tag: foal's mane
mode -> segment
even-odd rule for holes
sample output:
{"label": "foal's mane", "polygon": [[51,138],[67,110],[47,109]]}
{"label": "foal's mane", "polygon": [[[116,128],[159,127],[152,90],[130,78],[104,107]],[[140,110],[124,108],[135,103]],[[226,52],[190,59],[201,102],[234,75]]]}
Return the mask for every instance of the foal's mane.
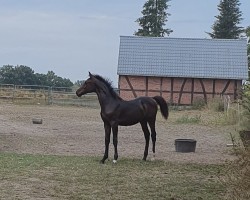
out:
{"label": "foal's mane", "polygon": [[112,81],[109,79],[103,77],[99,75],[93,75],[93,76],[104,84],[105,84],[109,91],[112,96],[113,97],[119,99],[121,99],[121,97],[119,97],[119,96],[114,90],[112,85]]}

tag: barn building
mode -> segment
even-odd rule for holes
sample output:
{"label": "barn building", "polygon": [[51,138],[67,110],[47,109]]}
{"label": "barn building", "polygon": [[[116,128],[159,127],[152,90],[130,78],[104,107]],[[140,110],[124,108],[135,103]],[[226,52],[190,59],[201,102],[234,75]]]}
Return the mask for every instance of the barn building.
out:
{"label": "barn building", "polygon": [[152,96],[159,95],[163,97],[170,103],[181,105],[190,105],[201,98],[206,102],[210,99],[218,95],[229,95],[231,99],[237,99],[240,90],[242,85],[242,80],[248,79],[247,58],[247,39],[199,39],[181,38],[149,37],[125,36],[120,36],[120,42],[118,64],[118,68],[117,72],[119,76],[118,86],[121,97],[127,100],[133,99],[140,96]]}

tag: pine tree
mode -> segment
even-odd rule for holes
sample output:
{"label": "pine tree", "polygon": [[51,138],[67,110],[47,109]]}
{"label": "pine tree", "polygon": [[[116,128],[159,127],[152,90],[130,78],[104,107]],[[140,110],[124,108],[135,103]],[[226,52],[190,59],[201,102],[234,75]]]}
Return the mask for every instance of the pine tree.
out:
{"label": "pine tree", "polygon": [[219,15],[214,17],[217,19],[212,26],[213,31],[212,33],[208,33],[212,38],[231,39],[235,39],[240,38],[242,33],[244,33],[244,29],[242,27],[238,26],[242,20],[241,15],[242,17],[242,13],[239,8],[240,4],[239,0],[221,0],[219,6],[218,4],[218,9],[220,13]]}
{"label": "pine tree", "polygon": [[167,10],[169,6],[167,3],[171,0],[147,0],[143,7],[142,13],[143,16],[137,19],[136,22],[138,22],[140,27],[142,27],[133,35],[141,36],[162,37],[164,37],[165,34],[169,35],[173,31],[170,29],[164,29],[163,27],[165,26],[165,22],[167,22],[167,17],[171,15],[165,11]]}
{"label": "pine tree", "polygon": [[246,29],[246,35],[248,38],[247,54],[248,56],[248,67],[249,79],[250,81],[250,27],[249,25]]}

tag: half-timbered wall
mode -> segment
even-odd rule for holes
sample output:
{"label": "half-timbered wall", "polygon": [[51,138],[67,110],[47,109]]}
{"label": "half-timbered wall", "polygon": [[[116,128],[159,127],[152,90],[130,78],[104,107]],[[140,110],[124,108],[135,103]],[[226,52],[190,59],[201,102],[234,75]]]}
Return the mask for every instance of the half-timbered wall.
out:
{"label": "half-timbered wall", "polygon": [[186,78],[160,77],[129,76],[119,75],[119,85],[120,95],[123,99],[130,100],[140,96],[154,96],[159,95],[165,98],[168,102],[181,105],[189,105],[198,99],[204,99],[206,103],[209,99],[213,98],[218,95],[229,95],[233,99],[237,99],[238,93],[241,87],[241,80],[221,79],[208,79]]}

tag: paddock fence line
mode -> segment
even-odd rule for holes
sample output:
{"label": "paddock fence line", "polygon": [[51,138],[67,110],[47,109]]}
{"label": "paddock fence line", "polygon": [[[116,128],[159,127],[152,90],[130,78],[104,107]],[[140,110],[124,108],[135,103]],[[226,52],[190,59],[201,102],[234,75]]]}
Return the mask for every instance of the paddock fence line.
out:
{"label": "paddock fence line", "polygon": [[96,94],[88,94],[81,97],[77,97],[75,93],[77,88],[71,87],[55,87],[35,85],[22,85],[4,84],[0,84],[0,102],[8,102],[24,104],[36,104],[53,105],[51,104],[60,105],[73,105],[82,106],[95,107],[99,107],[98,100]]}

